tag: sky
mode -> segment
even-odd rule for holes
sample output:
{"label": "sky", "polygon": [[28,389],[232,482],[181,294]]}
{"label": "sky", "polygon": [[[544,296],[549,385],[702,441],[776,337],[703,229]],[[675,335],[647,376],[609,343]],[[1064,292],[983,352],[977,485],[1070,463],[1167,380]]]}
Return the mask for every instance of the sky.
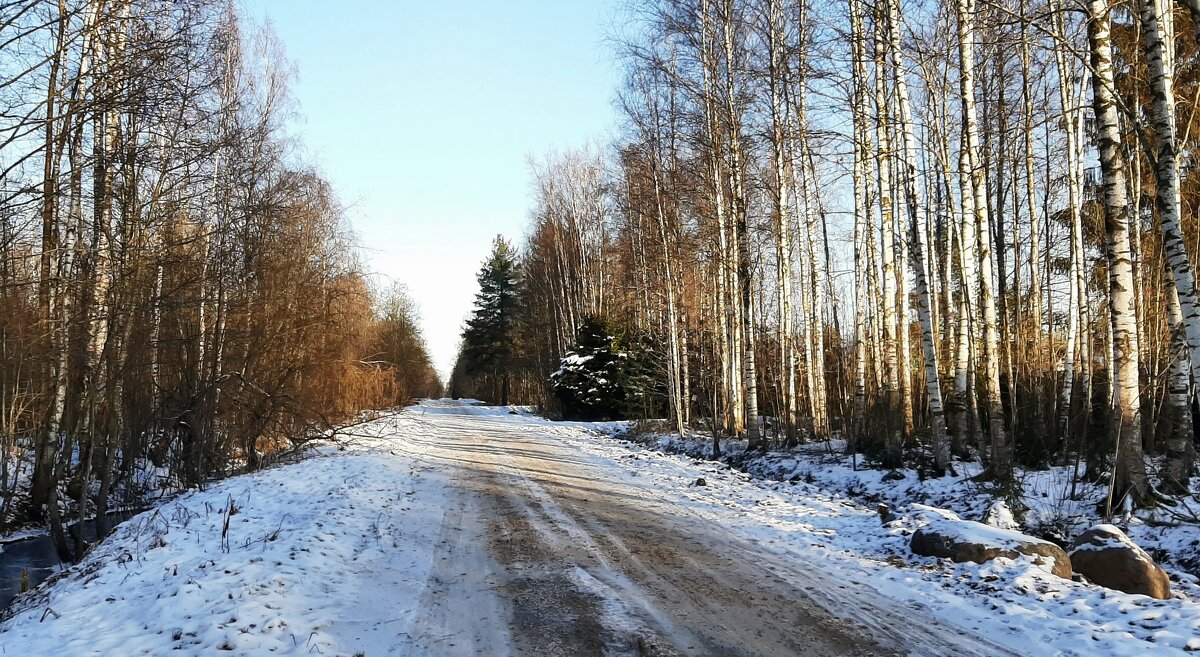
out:
{"label": "sky", "polygon": [[327,175],[345,206],[369,270],[377,274],[376,283],[404,282],[421,309],[422,327],[435,364],[445,380],[453,364],[463,320],[468,316],[477,286],[475,275],[497,233],[518,242],[523,239],[532,202],[527,160],[547,152],[609,140],[615,123],[614,92],[620,75],[607,39],[617,0],[336,0],[244,0],[247,15],[257,22],[268,20],[297,69],[293,90],[299,114],[292,128],[310,160]]}

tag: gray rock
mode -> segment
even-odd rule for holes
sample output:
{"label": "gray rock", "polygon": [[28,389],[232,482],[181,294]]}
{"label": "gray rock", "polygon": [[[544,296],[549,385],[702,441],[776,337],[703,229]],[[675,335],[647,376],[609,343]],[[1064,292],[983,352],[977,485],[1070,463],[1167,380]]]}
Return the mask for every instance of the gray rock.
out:
{"label": "gray rock", "polygon": [[1022,555],[1032,556],[1040,564],[1048,567],[1053,574],[1069,579],[1072,573],[1071,560],[1063,549],[1053,543],[1014,531],[990,526],[986,524],[961,519],[951,512],[915,504],[926,523],[914,533],[909,548],[916,554],[950,559],[956,562],[984,563],[1000,557],[1014,559]]}

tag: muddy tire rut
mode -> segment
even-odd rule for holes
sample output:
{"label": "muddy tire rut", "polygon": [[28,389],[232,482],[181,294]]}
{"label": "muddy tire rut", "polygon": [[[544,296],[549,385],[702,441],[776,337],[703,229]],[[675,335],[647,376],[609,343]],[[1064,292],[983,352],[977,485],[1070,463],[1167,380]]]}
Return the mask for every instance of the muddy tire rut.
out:
{"label": "muddy tire rut", "polygon": [[[766,573],[759,577],[759,590],[749,593],[718,571],[733,568],[734,560],[710,554],[698,540],[676,534],[674,523],[648,522],[633,509],[621,506],[583,516],[574,501],[564,508],[553,486],[546,487],[519,474],[488,473],[481,488],[490,496],[489,550],[506,574],[501,590],[511,607],[510,629],[519,654],[535,656],[647,656],[886,655],[893,654],[842,632],[839,624],[808,612],[803,601],[774,590],[781,582]],[[612,598],[624,601],[614,610]],[[604,589],[606,596],[588,589]]]}
{"label": "muddy tire rut", "polygon": [[596,595],[581,590],[563,570],[563,566],[540,539],[523,512],[516,508],[506,496],[499,496],[492,500],[494,513],[489,526],[489,550],[503,569],[505,581],[500,585],[501,593],[510,605],[510,630],[520,654],[538,657],[553,657],[577,655],[581,657],[603,657],[605,650],[604,628],[599,619],[601,601]]}

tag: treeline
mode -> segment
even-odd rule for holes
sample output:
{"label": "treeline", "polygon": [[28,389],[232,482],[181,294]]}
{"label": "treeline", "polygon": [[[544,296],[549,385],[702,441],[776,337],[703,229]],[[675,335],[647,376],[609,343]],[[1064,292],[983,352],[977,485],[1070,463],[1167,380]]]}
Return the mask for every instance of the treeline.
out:
{"label": "treeline", "polygon": [[150,470],[177,486],[200,485],[211,478],[262,466],[265,455],[294,446],[361,411],[435,393],[440,388],[415,324],[415,310],[400,289],[373,296],[327,180],[297,157],[287,132],[289,64],[269,31],[245,28],[232,2],[224,0],[22,0],[0,4],[0,343],[0,528],[33,520],[47,521],[64,558],[80,556],[64,534],[63,508],[103,521],[116,493],[135,493]]}
{"label": "treeline", "polygon": [[1015,466],[1074,462],[1087,477],[1112,483],[1110,504],[1148,504],[1185,489],[1195,466],[1195,385],[1200,376],[1200,318],[1193,265],[1199,255],[1196,97],[1200,5],[1156,0],[1030,0],[813,3],[809,0],[647,0],[633,4],[624,45],[623,138],[609,151],[556,154],[535,168],[536,206],[521,269],[523,298],[516,364],[533,402],[553,403],[551,380],[586,320],[597,318],[647,339],[668,413],[678,426],[703,425],[762,447],[838,436],[885,467],[918,464],[932,474],[948,471],[954,455],[981,458],[991,481],[1012,482]]}

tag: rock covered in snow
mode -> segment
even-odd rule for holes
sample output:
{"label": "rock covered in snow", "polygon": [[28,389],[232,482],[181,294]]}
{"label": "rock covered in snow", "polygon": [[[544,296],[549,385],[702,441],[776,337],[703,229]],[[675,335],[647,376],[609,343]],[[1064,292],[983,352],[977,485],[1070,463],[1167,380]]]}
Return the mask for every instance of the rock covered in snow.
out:
{"label": "rock covered in snow", "polygon": [[1018,531],[1021,529],[1020,524],[1016,521],[1015,516],[1006,502],[1002,500],[998,500],[991,505],[986,513],[984,521],[987,525],[1005,530]]}
{"label": "rock covered in snow", "polygon": [[1170,598],[1169,578],[1164,570],[1155,564],[1150,555],[1137,545],[1119,528],[1110,524],[1100,524],[1083,533],[1074,540],[1070,557],[1074,571],[1082,575],[1095,584],[1128,593],[1145,595],[1158,599]]}
{"label": "rock covered in snow", "polygon": [[916,554],[950,559],[956,562],[984,563],[1000,557],[1014,559],[1022,555],[1032,556],[1040,564],[1048,567],[1053,574],[1069,579],[1072,572],[1071,562],[1066,552],[1056,544],[1011,530],[962,519],[952,512],[922,505],[913,505],[920,513],[924,525],[913,534],[909,548]]}

